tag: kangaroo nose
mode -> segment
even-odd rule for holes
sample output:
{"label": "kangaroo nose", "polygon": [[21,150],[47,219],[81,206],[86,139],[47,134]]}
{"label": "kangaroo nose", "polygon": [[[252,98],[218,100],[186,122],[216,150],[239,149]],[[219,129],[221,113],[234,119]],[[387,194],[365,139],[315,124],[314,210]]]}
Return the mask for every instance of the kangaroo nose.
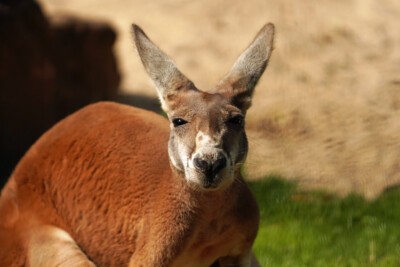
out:
{"label": "kangaroo nose", "polygon": [[207,175],[205,176],[212,178],[219,172],[226,167],[226,158],[222,155],[215,160],[206,160],[199,157],[194,158],[194,167],[198,170],[205,174]]}
{"label": "kangaroo nose", "polygon": [[216,174],[220,171],[226,167],[226,158],[224,157],[217,159],[214,163],[212,167],[213,173]]}
{"label": "kangaroo nose", "polygon": [[209,162],[205,160],[199,158],[195,158],[194,161],[194,167],[198,170],[202,172],[207,172],[209,169]]}

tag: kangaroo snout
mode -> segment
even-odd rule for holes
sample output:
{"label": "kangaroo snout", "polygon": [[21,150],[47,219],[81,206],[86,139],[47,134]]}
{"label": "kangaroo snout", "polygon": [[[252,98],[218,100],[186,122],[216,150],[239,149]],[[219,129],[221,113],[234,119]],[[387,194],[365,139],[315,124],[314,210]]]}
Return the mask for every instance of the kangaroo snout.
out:
{"label": "kangaroo snout", "polygon": [[202,172],[206,174],[216,175],[219,171],[226,167],[226,161],[225,157],[222,157],[214,161],[205,159],[197,158],[194,159],[194,165],[197,170]]}
{"label": "kangaroo snout", "polygon": [[206,180],[204,185],[207,186],[207,185],[211,186],[215,181],[217,174],[227,166],[227,160],[224,154],[223,153],[219,153],[215,156],[211,155],[197,155],[193,160],[193,164],[195,168],[198,172],[200,172],[205,175]]}

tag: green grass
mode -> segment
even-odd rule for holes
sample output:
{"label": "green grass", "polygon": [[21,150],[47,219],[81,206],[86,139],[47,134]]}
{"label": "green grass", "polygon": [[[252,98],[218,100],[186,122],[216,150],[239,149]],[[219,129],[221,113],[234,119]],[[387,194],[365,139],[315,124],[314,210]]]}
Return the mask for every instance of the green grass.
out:
{"label": "green grass", "polygon": [[261,212],[261,220],[259,232],[254,246],[254,250],[262,266],[266,267],[271,266],[322,266],[400,266],[400,191],[387,192],[374,201],[368,201],[359,196],[352,195],[345,198],[339,198],[326,193],[301,191],[293,184],[274,177],[270,177],[266,180],[249,183],[259,203]]}

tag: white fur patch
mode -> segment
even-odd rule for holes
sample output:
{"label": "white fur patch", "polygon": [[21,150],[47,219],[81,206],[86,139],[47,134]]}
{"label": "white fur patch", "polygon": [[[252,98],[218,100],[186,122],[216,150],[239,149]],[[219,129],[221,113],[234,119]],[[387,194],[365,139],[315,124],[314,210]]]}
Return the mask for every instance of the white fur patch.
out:
{"label": "white fur patch", "polygon": [[49,235],[53,236],[56,239],[62,241],[69,241],[74,242],[73,238],[65,231],[59,228],[53,227],[49,229]]}
{"label": "white fur patch", "polygon": [[52,226],[44,226],[37,229],[31,235],[28,246],[27,260],[30,267],[53,266],[95,266],[79,248],[71,236],[65,230]]}
{"label": "white fur patch", "polygon": [[[177,146],[177,151],[173,150],[176,148],[168,147],[169,153],[169,158],[173,166],[177,169],[181,171],[184,171],[188,165],[188,160],[189,156],[185,147],[183,144],[179,143]],[[182,166],[180,166],[174,156],[174,155],[178,155],[177,156],[180,160],[182,162]],[[182,168],[183,166],[183,170]]]}
{"label": "white fur patch", "polygon": [[188,164],[188,160],[189,156],[186,148],[183,144],[179,144],[178,147],[178,151],[179,157],[180,157],[184,168],[186,168]]}
{"label": "white fur patch", "polygon": [[219,145],[218,138],[213,137],[207,134],[205,134],[201,131],[200,130],[196,136],[196,144],[198,148],[203,147],[215,147]]}

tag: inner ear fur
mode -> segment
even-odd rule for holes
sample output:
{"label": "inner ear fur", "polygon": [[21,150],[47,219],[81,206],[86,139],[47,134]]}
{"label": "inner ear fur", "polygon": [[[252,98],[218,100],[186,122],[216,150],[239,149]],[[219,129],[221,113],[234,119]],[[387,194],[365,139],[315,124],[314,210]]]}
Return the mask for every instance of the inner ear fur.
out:
{"label": "inner ear fur", "polygon": [[183,75],[172,60],[160,49],[151,41],[140,27],[134,24],[132,24],[132,30],[133,38],[139,55],[145,69],[154,83],[163,109],[167,112],[169,111],[168,98],[180,92],[187,90],[197,90],[194,84],[184,75]]}
{"label": "inner ear fur", "polygon": [[241,109],[244,114],[251,105],[251,100],[254,89],[265,70],[268,64],[273,49],[274,31],[275,33],[274,25],[270,23],[263,26],[249,46],[243,51],[236,61],[231,69],[218,84],[215,91],[224,95],[230,99],[231,103]]}

